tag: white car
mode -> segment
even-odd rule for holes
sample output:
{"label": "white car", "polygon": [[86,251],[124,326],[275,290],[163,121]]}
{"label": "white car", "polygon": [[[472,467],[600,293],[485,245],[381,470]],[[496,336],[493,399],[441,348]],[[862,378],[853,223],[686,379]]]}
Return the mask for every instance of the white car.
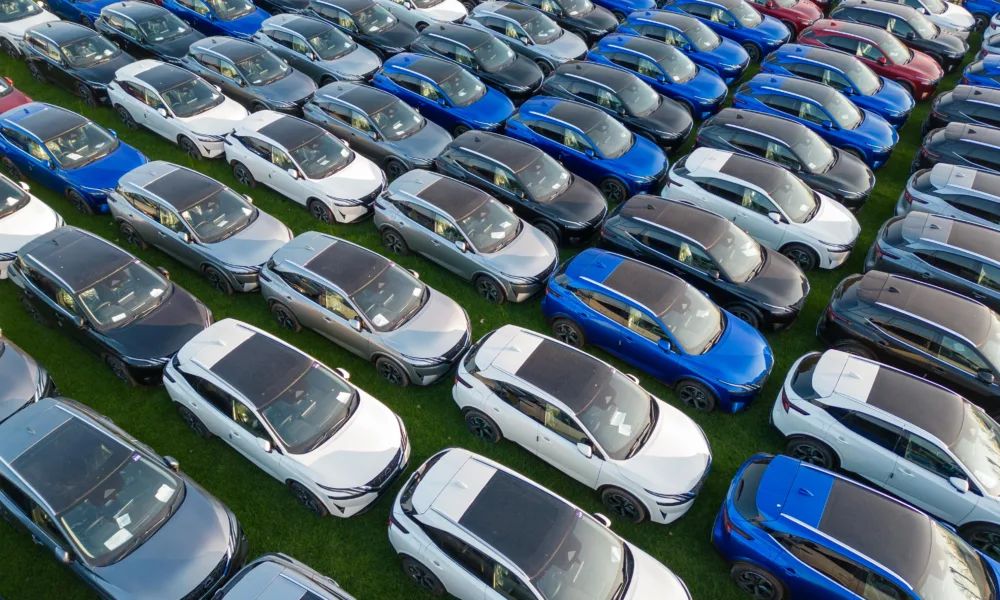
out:
{"label": "white car", "polygon": [[770,415],[774,426],[788,439],[787,454],[823,467],[852,473],[952,525],[972,545],[995,559],[999,554],[994,541],[1000,537],[1000,425],[980,409],[956,393],[921,378],[877,362],[835,350],[805,355],[792,365]]}
{"label": "white car", "polygon": [[399,20],[410,25],[419,30],[434,23],[441,22],[448,22],[461,23],[468,15],[468,11],[460,0],[374,0],[380,5],[391,12]]}
{"label": "white car", "polygon": [[464,415],[467,428],[480,439],[494,444],[506,437],[588,487],[600,491],[604,505],[614,516],[636,522],[669,523],[688,513],[711,467],[711,450],[703,430],[684,413],[644,391],[634,376],[623,373],[594,357],[552,338],[509,324],[481,338],[460,362],[452,395]]}
{"label": "white car", "polygon": [[164,385],[187,425],[204,438],[219,437],[271,476],[287,485],[298,500],[317,515],[353,516],[369,508],[406,468],[411,450],[402,420],[382,403],[348,382],[349,375],[343,369],[332,369],[277,338],[239,321],[227,318],[210,326],[186,343],[164,370]]}
{"label": "white car", "polygon": [[307,208],[314,217],[324,222],[350,223],[364,218],[372,212],[375,200],[386,186],[386,176],[375,163],[350,149],[346,143],[320,127],[304,120],[272,111],[261,111],[252,114],[227,136],[225,148],[226,161],[232,166],[235,179],[252,189],[259,182]]}
{"label": "white car", "polygon": [[3,4],[4,17],[0,24],[0,50],[12,57],[20,59],[22,55],[20,48],[25,31],[33,27],[49,22],[60,21],[59,17],[45,10],[40,4],[30,0],[6,0]]}
{"label": "white car", "polygon": [[194,159],[219,157],[223,154],[223,138],[241,121],[250,114],[244,106],[222,94],[218,88],[183,68],[153,60],[141,60],[118,70],[107,89],[110,100],[121,121],[133,130],[142,126],[176,144]]}
{"label": "white car", "polygon": [[[976,27],[976,19],[967,9],[956,2],[945,0],[888,0],[890,1],[912,7],[925,16],[934,24],[966,40]],[[987,39],[988,35],[982,38]]]}
{"label": "white car", "polygon": [[790,171],[761,159],[708,148],[699,148],[673,164],[661,193],[664,198],[688,202],[724,216],[748,233],[763,245],[779,251],[798,264],[803,272],[816,268],[832,269],[841,266],[847,259],[859,236],[861,227],[854,215],[840,203],[811,189]]}
{"label": "white car", "polygon": [[6,279],[8,266],[17,258],[17,252],[28,242],[41,235],[62,227],[65,223],[62,217],[46,204],[30,193],[28,184],[23,182],[17,183],[0,174],[0,230],[0,279]]}
{"label": "white car", "polygon": [[691,596],[682,580],[651,556],[610,531],[610,520],[601,515],[590,515],[540,485],[495,462],[462,449],[447,449],[432,457],[412,474],[394,502],[389,523],[389,539],[410,578],[430,595],[447,595],[462,600],[690,600]]}

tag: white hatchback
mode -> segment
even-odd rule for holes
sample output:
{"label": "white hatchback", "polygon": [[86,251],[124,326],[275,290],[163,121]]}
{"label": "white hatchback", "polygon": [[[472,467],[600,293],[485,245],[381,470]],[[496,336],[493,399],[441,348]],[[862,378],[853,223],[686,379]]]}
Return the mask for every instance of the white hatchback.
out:
{"label": "white hatchback", "polygon": [[28,184],[23,182],[17,183],[0,174],[0,279],[6,279],[8,266],[17,258],[17,252],[28,242],[41,235],[65,225],[63,218],[46,204],[30,193]]}
{"label": "white hatchback", "polygon": [[22,55],[20,48],[25,32],[31,28],[49,22],[61,21],[59,17],[45,10],[40,3],[33,0],[8,0],[4,5],[4,17],[0,24],[0,50],[12,57],[20,59]]}

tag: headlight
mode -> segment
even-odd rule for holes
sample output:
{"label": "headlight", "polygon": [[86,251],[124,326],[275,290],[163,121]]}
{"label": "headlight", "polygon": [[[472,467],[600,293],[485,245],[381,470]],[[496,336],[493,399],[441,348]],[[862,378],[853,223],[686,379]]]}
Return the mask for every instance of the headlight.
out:
{"label": "headlight", "polygon": [[333,196],[327,195],[327,197],[334,205],[344,207],[349,207],[356,206],[362,203],[360,200],[355,200],[338,198]]}
{"label": "headlight", "polygon": [[112,188],[95,188],[80,186],[80,190],[86,194],[96,198],[107,198],[108,196],[113,190]]}
{"label": "headlight", "polygon": [[718,383],[736,390],[740,393],[749,393],[758,391],[761,387],[758,385],[750,385],[727,382],[723,380],[719,379]]}
{"label": "headlight", "polygon": [[646,489],[644,490],[656,499],[656,504],[662,506],[679,506],[692,501],[696,498],[697,494],[693,492],[689,492],[677,494],[662,494]]}
{"label": "headlight", "polygon": [[772,312],[777,313],[781,313],[785,314],[794,312],[793,308],[788,306],[784,306],[772,305],[764,303],[760,304]]}
{"label": "headlight", "polygon": [[419,368],[436,366],[447,362],[444,358],[438,357],[415,357],[404,355],[402,355],[411,366]]}
{"label": "headlight", "polygon": [[161,367],[169,363],[170,357],[145,359],[122,356],[121,358],[129,365],[141,368],[150,368]]}
{"label": "headlight", "polygon": [[17,252],[11,253],[0,253],[0,262],[4,262],[13,261],[17,259]]}
{"label": "headlight", "polygon": [[49,376],[46,370],[39,366],[38,369],[34,398],[37,400],[41,398],[48,386],[49,380]]}
{"label": "headlight", "polygon": [[821,244],[827,247],[828,250],[832,252],[847,252],[851,250],[853,246],[844,244],[836,244],[820,240],[816,240]]}
{"label": "headlight", "polygon": [[225,136],[221,135],[214,135],[208,134],[194,133],[195,138],[200,141],[205,142],[222,142]]}
{"label": "headlight", "polygon": [[336,488],[324,486],[317,483],[316,485],[322,489],[330,499],[339,500],[349,500],[359,498],[372,492],[371,488],[365,486],[361,486],[346,488]]}
{"label": "headlight", "polygon": [[248,275],[259,274],[261,270],[261,265],[234,265],[223,263],[224,268],[235,275]]}

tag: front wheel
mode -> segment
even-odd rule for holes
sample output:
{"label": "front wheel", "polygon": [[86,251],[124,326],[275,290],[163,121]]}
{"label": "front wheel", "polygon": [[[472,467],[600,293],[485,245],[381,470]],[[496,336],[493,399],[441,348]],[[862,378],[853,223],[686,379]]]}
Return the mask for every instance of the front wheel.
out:
{"label": "front wheel", "polygon": [[789,43],[794,43],[797,37],[797,29],[794,24],[789,21],[782,21],[782,23],[788,30],[790,34]]}
{"label": "front wheel", "polygon": [[554,321],[552,325],[553,336],[560,341],[575,348],[582,349],[586,343],[586,337],[584,332],[580,326],[572,320],[564,318],[559,318]]}
{"label": "front wheel", "polygon": [[15,59],[21,59],[22,55],[20,51],[7,39],[0,39],[0,47],[3,51],[11,57]]}
{"label": "front wheel", "polygon": [[609,177],[601,181],[599,185],[599,190],[605,198],[609,205],[617,205],[626,200],[628,195],[627,189],[623,183],[617,179]]}
{"label": "front wheel", "polygon": [[234,293],[233,287],[227,277],[214,267],[208,266],[203,271],[204,276],[212,288],[221,293],[228,296]]}
{"label": "front wheel", "polygon": [[752,306],[742,303],[738,303],[725,307],[728,311],[754,328],[759,330],[763,319],[759,311]]}
{"label": "front wheel", "polygon": [[138,382],[133,376],[125,364],[121,360],[114,356],[109,355],[105,359],[106,363],[115,377],[133,387],[137,386]]}
{"label": "front wheel", "polygon": [[403,368],[394,361],[385,357],[379,357],[376,361],[375,366],[379,375],[393,385],[402,388],[408,386],[410,382],[408,375]]}
{"label": "front wheel", "polygon": [[980,524],[972,525],[962,530],[961,535],[968,543],[981,552],[994,560],[1000,560],[1000,526],[992,524],[985,524]]}
{"label": "front wheel", "polygon": [[755,600],[783,600],[787,596],[784,585],[779,579],[763,568],[748,563],[738,562],[731,568],[731,578],[738,588]]}
{"label": "front wheel", "polygon": [[750,63],[759,63],[761,58],[762,53],[760,49],[757,45],[750,42],[746,42],[741,45],[750,57]]}
{"label": "front wheel", "polygon": [[552,68],[550,64],[546,61],[540,59],[535,61],[540,70],[542,71],[543,77],[547,77],[552,73]]}
{"label": "front wheel", "polygon": [[647,519],[647,513],[645,507],[633,495],[618,488],[611,487],[604,490],[601,495],[602,501],[607,510],[615,516],[629,521],[633,523],[640,523]]}
{"label": "front wheel", "polygon": [[186,137],[181,137],[179,141],[179,148],[193,160],[198,161],[202,159],[203,157],[198,147],[193,141]]}
{"label": "front wheel", "polygon": [[541,221],[534,224],[535,227],[542,233],[552,240],[556,247],[558,248],[560,241],[560,237],[557,227],[546,221]]}
{"label": "front wheel", "polygon": [[497,283],[492,277],[486,276],[479,276],[474,283],[478,295],[491,304],[498,305],[502,304],[505,299],[505,292],[502,286]]}
{"label": "front wheel", "polygon": [[915,91],[913,85],[909,82],[905,80],[896,80],[896,82],[908,92],[912,98],[916,99]]}
{"label": "front wheel", "polygon": [[991,19],[989,15],[981,13],[973,14],[975,22],[975,30],[979,32],[983,32],[989,27]]}
{"label": "front wheel", "polygon": [[717,398],[713,391],[706,387],[705,385],[693,380],[683,380],[676,385],[675,390],[679,400],[686,406],[698,412],[707,413],[715,409],[717,402]]}
{"label": "front wheel", "polygon": [[791,244],[781,249],[781,253],[794,262],[804,273],[816,268],[818,262],[818,258],[813,250],[801,244]]}
{"label": "front wheel", "polygon": [[390,159],[386,162],[385,171],[388,181],[391,182],[408,172],[408,170],[404,164],[398,160],[394,159]]}
{"label": "front wheel", "polygon": [[295,497],[297,501],[317,516],[322,517],[327,516],[328,512],[325,506],[315,495],[302,485],[294,481],[288,483],[289,489]]}
{"label": "front wheel", "polygon": [[453,137],[457,138],[458,137],[467,132],[471,130],[469,127],[463,124],[459,124],[454,127],[452,131]]}
{"label": "front wheel", "polygon": [[86,215],[93,215],[94,212],[90,205],[83,197],[80,193],[70,188],[66,193],[67,200],[80,212]]}
{"label": "front wheel", "polygon": [[313,217],[319,221],[329,224],[335,221],[331,209],[321,201],[315,199],[308,202],[308,210]]}
{"label": "front wheel", "polygon": [[93,91],[86,84],[80,83],[77,87],[77,95],[86,107],[91,108],[95,108],[97,105],[97,100]]}
{"label": "front wheel", "polygon": [[619,24],[624,23],[628,16],[623,12],[619,11],[612,11],[612,14],[615,18]]}

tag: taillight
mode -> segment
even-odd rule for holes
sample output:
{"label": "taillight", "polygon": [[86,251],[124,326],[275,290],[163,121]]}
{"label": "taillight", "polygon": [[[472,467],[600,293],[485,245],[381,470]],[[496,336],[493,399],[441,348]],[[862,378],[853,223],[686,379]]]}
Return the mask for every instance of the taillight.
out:
{"label": "taillight", "polygon": [[733,524],[729,516],[728,507],[724,504],[722,508],[723,527],[727,535],[735,533],[747,540],[753,540],[754,538],[744,531]]}
{"label": "taillight", "polygon": [[852,325],[852,322],[849,320],[836,314],[833,309],[832,306],[828,306],[827,313],[829,319],[836,322],[846,325]]}
{"label": "taillight", "polygon": [[455,382],[462,385],[467,388],[472,388],[473,386],[469,383],[463,379],[457,374],[455,376]]}
{"label": "taillight", "polygon": [[921,153],[925,156],[929,158],[934,159],[940,158],[940,154],[930,151],[925,147],[921,147]]}
{"label": "taillight", "polygon": [[610,238],[618,238],[617,234],[609,230],[604,226],[602,225],[600,232],[601,237]]}
{"label": "taillight", "polygon": [[873,248],[877,259],[881,260],[882,258],[886,258],[894,260],[898,260],[899,256],[893,254],[885,251],[879,244],[878,239],[874,243]]}
{"label": "taillight", "polygon": [[782,388],[781,395],[781,400],[782,406],[786,414],[790,412],[790,410],[794,410],[799,413],[804,415],[808,415],[809,413],[800,407],[792,403],[789,398],[784,388]]}

